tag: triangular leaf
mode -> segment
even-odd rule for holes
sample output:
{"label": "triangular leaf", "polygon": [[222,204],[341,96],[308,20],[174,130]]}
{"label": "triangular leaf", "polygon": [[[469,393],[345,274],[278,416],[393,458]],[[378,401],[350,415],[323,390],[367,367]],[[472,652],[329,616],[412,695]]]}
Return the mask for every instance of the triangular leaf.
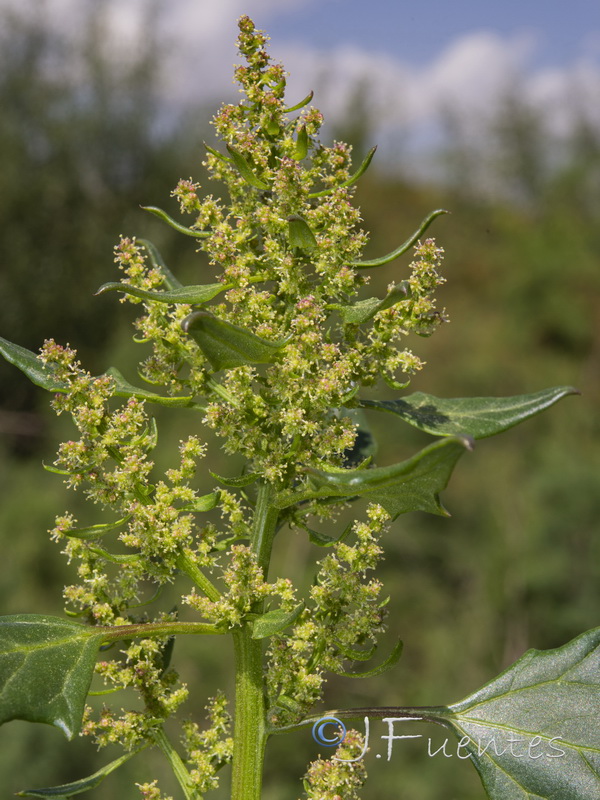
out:
{"label": "triangular leaf", "polygon": [[225,284],[219,283],[204,285],[189,285],[166,291],[151,291],[120,282],[110,282],[103,284],[95,293],[99,295],[108,291],[119,291],[132,296],[156,302],[191,305],[205,303],[211,300],[220,293],[230,287]]}
{"label": "triangular leaf", "polygon": [[304,603],[300,603],[295,608],[290,611],[285,611],[281,609],[275,609],[267,612],[254,620],[252,628],[252,639],[261,639],[272,636],[283,631],[294,622],[298,619],[304,608]]}
{"label": "triangular leaf", "polygon": [[97,787],[108,775],[139,752],[139,749],[126,754],[104,766],[92,775],[82,779],[66,784],[54,787],[35,789],[28,789],[17,793],[18,796],[27,797],[40,798],[44,800],[51,798],[55,800],[65,800],[76,795]]}
{"label": "triangular leaf", "polygon": [[72,621],[44,615],[14,615],[0,618],[0,724],[16,718],[58,726],[70,740],[78,733],[81,725],[85,701],[91,681],[98,649],[106,634]]}
{"label": "triangular leaf", "polygon": [[591,800],[600,797],[600,627],[581,635],[562,647],[546,651],[530,650],[497,678],[466,699],[444,710],[427,710],[427,718],[441,722],[452,729],[473,761],[491,800]]}
{"label": "triangular leaf", "polygon": [[390,412],[400,417],[406,422],[421,430],[434,435],[444,436],[466,434],[476,439],[488,437],[501,432],[539,413],[567,395],[578,394],[577,390],[569,386],[546,389],[535,393],[511,397],[455,398],[438,398],[420,391],[395,401],[361,401],[361,406]]}
{"label": "triangular leaf", "polygon": [[386,467],[329,471],[310,469],[311,481],[317,487],[304,492],[284,494],[278,499],[281,508],[302,500],[335,497],[363,497],[384,507],[392,517],[411,511],[419,510],[442,515],[448,515],[439,500],[439,493],[446,487],[455,464],[464,452],[472,449],[472,440],[465,436],[444,439],[424,449],[408,460]]}
{"label": "triangular leaf", "polygon": [[214,369],[217,370],[258,363],[270,363],[276,358],[286,341],[273,342],[262,338],[245,329],[222,320],[207,312],[197,311],[184,318],[181,324],[184,331],[192,336]]}

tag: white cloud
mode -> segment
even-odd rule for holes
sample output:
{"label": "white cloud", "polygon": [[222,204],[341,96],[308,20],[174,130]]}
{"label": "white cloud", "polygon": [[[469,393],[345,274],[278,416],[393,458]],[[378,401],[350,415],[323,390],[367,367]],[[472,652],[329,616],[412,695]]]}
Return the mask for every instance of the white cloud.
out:
{"label": "white cloud", "polygon": [[328,53],[317,52],[304,47],[286,48],[275,44],[274,52],[285,57],[286,65],[293,75],[289,85],[301,93],[300,81],[305,85],[319,86],[329,111],[335,114],[344,111],[355,86],[362,81],[368,88],[367,93],[371,104],[387,120],[397,117],[407,124],[421,123],[435,115],[442,104],[452,104],[467,111],[486,108],[513,83],[521,72],[532,49],[532,43],[528,37],[505,40],[493,33],[477,32],[459,38],[433,62],[419,69],[390,56],[347,47],[341,47]]}
{"label": "white cloud", "polygon": [[[475,31],[458,38],[433,61],[417,68],[399,58],[343,44],[327,52],[316,50],[303,42],[272,42],[272,52],[291,72],[288,97],[295,102],[312,89],[317,91],[316,103],[328,118],[338,119],[349,112],[357,86],[361,86],[367,110],[377,120],[375,134],[388,141],[403,136],[416,140],[431,140],[440,124],[440,108],[451,108],[475,130],[496,107],[507,90],[516,91],[542,111],[550,128],[559,135],[567,132],[576,112],[585,109],[591,121],[600,127],[600,107],[597,101],[600,91],[600,36],[590,34],[583,44],[579,61],[561,69],[533,69],[532,63],[537,41],[531,34],[506,38],[490,31]],[[157,7],[157,39],[166,58],[160,67],[162,93],[169,108],[236,98],[231,68],[239,59],[236,52],[237,19],[243,12],[251,15],[259,27],[269,28],[269,21],[296,8],[336,0],[155,0],[104,0],[107,17],[106,46],[116,59],[134,52],[144,33],[141,22],[149,7]],[[78,39],[85,13],[100,3],[96,0],[3,0],[5,7],[25,12],[41,7],[45,24]]]}

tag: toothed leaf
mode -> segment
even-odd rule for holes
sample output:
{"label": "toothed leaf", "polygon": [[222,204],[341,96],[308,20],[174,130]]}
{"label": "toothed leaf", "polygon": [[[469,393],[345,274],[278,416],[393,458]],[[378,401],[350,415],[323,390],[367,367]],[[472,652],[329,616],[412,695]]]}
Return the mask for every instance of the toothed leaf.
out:
{"label": "toothed leaf", "polygon": [[81,725],[85,701],[89,688],[99,647],[106,635],[91,628],[69,620],[43,615],[23,615],[0,617],[0,724],[16,719],[45,723],[59,727],[70,740],[78,733]]}
{"label": "toothed leaf", "polygon": [[461,702],[426,716],[438,720],[451,729],[462,743],[463,758],[469,753],[491,800],[590,800],[600,796],[600,627],[581,635],[562,647],[548,651],[530,650],[494,680]]}

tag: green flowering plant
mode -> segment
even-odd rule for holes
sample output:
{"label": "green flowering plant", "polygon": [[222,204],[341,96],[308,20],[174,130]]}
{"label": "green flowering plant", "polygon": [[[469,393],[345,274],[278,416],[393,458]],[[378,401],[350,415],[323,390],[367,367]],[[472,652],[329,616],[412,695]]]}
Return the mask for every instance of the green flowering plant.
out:
{"label": "green flowering plant", "polygon": [[[54,411],[71,415],[77,435],[60,446],[52,470],[106,513],[97,524],[83,528],[69,511],[57,519],[52,534],[77,568],[77,582],[65,588],[66,618],[24,614],[0,618],[0,722],[19,719],[56,724],[70,738],[81,732],[102,747],[117,742],[126,752],[93,775],[59,787],[23,791],[23,797],[70,797],[96,787],[106,776],[147,747],[159,747],[171,766],[186,800],[196,800],[217,786],[221,768],[231,762],[231,798],[260,799],[265,748],[270,737],[313,725],[332,713],[335,720],[398,716],[430,720],[450,728],[469,752],[491,798],[591,798],[598,782],[576,759],[597,767],[599,731],[585,708],[597,693],[598,629],[554,652],[528,654],[501,677],[460,704],[422,709],[342,709],[320,713],[328,674],[375,675],[395,665],[402,652],[400,641],[382,662],[365,670],[385,626],[386,597],[375,572],[383,553],[382,537],[393,519],[414,509],[444,515],[439,497],[457,463],[477,439],[496,434],[545,409],[576,390],[560,387],[512,398],[438,398],[418,392],[387,401],[362,397],[362,390],[382,382],[401,392],[423,363],[405,344],[409,336],[430,336],[447,318],[435,301],[444,251],[424,233],[443,210],[434,211],[400,247],[378,260],[360,259],[367,240],[352,200],[355,183],[371,163],[374,149],[353,169],[350,147],[338,141],[327,147],[318,139],[323,116],[310,105],[312,93],[297,105],[285,107],[286,72],[265,51],[266,36],[242,16],[238,44],[246,63],[235,69],[243,100],[222,107],[213,121],[221,146],[207,148],[207,174],[226,187],[227,200],[198,194],[199,184],[182,179],[173,192],[188,225],[151,206],[148,210],[194,241],[214,272],[214,283],[183,286],[150,242],[122,237],[114,256],[123,278],[100,287],[100,292],[118,291],[140,310],[135,339],[151,350],[139,365],[139,375],[152,389],[134,386],[114,367],[98,377],[87,373],[72,349],[48,339],[38,355],[1,339],[2,354],[52,395]],[[177,636],[231,636],[235,654],[235,696],[232,704],[222,691],[207,700],[208,726],[202,727],[186,710],[178,743],[164,727],[168,718],[180,719],[189,692],[169,663]],[[476,749],[473,727],[559,738],[569,757],[569,794],[557,794],[558,779],[548,763],[494,760]],[[313,761],[304,777],[305,796],[317,800],[351,800],[365,781],[365,736],[350,729],[332,759]],[[387,413],[436,437],[410,459],[387,466],[375,465],[372,438],[362,419],[369,413]],[[269,574],[273,541],[287,528],[297,529],[323,550],[310,587],[303,595],[288,577]],[[158,442],[154,405],[186,410],[193,433],[180,442],[178,461],[158,477],[151,455]],[[196,474],[208,448],[198,432],[204,424],[243,468],[226,478],[210,471],[200,480]],[[133,688],[142,700],[130,710],[107,704],[95,712],[85,704],[94,673],[109,692]],[[390,284],[384,297],[363,297],[371,270],[411,253],[402,281]],[[160,609],[160,587],[183,586],[179,611]],[[522,698],[502,708],[493,701],[519,683]],[[164,798],[155,779],[137,787],[147,800]],[[357,508],[355,522],[339,531],[339,514]]]}

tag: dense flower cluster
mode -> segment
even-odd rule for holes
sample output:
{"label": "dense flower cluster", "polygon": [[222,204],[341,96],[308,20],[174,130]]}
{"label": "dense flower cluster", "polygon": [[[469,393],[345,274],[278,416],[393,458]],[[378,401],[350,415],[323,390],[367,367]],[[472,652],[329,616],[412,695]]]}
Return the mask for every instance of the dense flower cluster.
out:
{"label": "dense flower cluster", "polygon": [[[330,414],[331,410],[350,405],[358,386],[374,383],[380,375],[394,385],[403,384],[423,363],[402,342],[410,332],[428,336],[445,315],[436,311],[431,295],[442,280],[438,274],[442,252],[431,239],[418,246],[404,294],[371,315],[364,313],[364,301],[357,301],[357,291],[368,282],[358,260],[367,236],[359,229],[360,213],[351,203],[353,190],[349,146],[339,142],[327,147],[318,138],[322,117],[315,109],[305,107],[296,118],[289,119],[284,104],[285,75],[281,67],[270,62],[264,49],[265,37],[243,17],[239,45],[249,64],[235,71],[246,99],[236,105],[224,105],[213,122],[226,151],[210,148],[205,162],[210,178],[225,183],[231,201],[226,205],[211,195],[200,200],[198,183],[183,179],[173,192],[183,212],[194,216],[192,228],[221,288],[209,313],[271,343],[283,343],[269,364],[252,363],[251,358],[219,375],[205,349],[183,335],[180,326],[191,307],[149,300],[138,327],[144,337],[153,342],[154,352],[144,365],[144,376],[177,392],[203,395],[207,401],[205,422],[225,439],[226,451],[243,453],[253,469],[277,485],[319,458],[337,464],[354,440],[356,430],[349,416]],[[156,287],[156,268],[143,269],[144,256],[140,247],[125,239],[118,249],[118,261],[136,287]]]}
{"label": "dense flower cluster", "polygon": [[[136,610],[154,586],[186,580],[182,593],[183,612],[201,620],[202,632],[244,636],[243,658],[261,651],[255,640],[269,636],[265,680],[269,709],[265,727],[298,723],[322,697],[327,672],[352,674],[351,664],[368,659],[385,624],[380,582],[371,576],[383,554],[378,542],[390,515],[375,501],[368,506],[366,522],[355,522],[332,546],[318,565],[313,586],[302,601],[288,578],[268,578],[271,541],[283,524],[304,528],[311,515],[330,520],[347,499],[312,491],[311,476],[320,468],[367,467],[368,461],[355,457],[357,391],[381,379],[402,387],[423,364],[404,344],[408,334],[429,335],[446,317],[434,308],[442,251],[431,238],[417,243],[406,280],[389,286],[385,299],[362,296],[368,281],[360,255],[367,240],[352,200],[354,182],[367,167],[373,153],[353,172],[350,146],[337,141],[327,147],[318,137],[323,118],[307,98],[292,109],[285,107],[285,72],[267,56],[265,35],[241,17],[239,48],[247,63],[235,70],[244,98],[236,105],[224,105],[213,120],[220,147],[209,147],[205,163],[210,179],[224,183],[228,197],[201,196],[199,183],[182,179],[173,192],[182,213],[192,217],[188,228],[159,212],[170,224],[194,238],[214,277],[211,284],[182,286],[150,244],[123,237],[115,250],[115,260],[123,274],[120,284],[106,284],[143,310],[136,322],[137,341],[151,346],[138,373],[162,395],[129,385],[116,370],[95,378],[82,369],[72,349],[46,341],[40,359],[56,387],[54,409],[71,414],[79,437],[61,445],[53,469],[111,515],[108,521],[82,528],[70,512],[59,517],[52,533],[78,565],[79,583],[64,590],[71,611],[97,626],[125,626],[178,619],[175,613],[140,616]],[[209,705],[209,727],[202,731],[193,720],[183,724],[184,761],[167,741],[161,724],[185,701],[188,692],[168,665],[173,638],[157,636],[130,641],[125,636],[125,647],[97,665],[98,676],[113,690],[135,688],[143,700],[143,709],[88,711],[83,729],[101,745],[119,742],[128,750],[157,743],[173,764],[188,797],[216,787],[218,769],[233,757],[225,699],[219,694]],[[201,421],[222,439],[225,452],[244,457],[242,475],[196,479],[196,468],[207,447],[195,433],[180,442],[178,463],[158,477],[150,454],[158,445],[157,425],[146,409],[150,403],[187,407],[196,432]],[[352,800],[363,780],[363,766],[318,761],[310,767],[307,782],[308,797]],[[143,798],[158,800],[162,794],[155,783],[138,784]],[[346,752],[360,742],[348,737]]]}
{"label": "dense flower cluster", "polygon": [[353,651],[373,645],[377,634],[383,630],[385,600],[380,597],[381,584],[375,579],[366,580],[366,573],[375,569],[382,555],[378,540],[383,532],[388,515],[379,505],[369,505],[368,510],[368,522],[354,522],[355,545],[340,542],[334,546],[333,551],[321,561],[310,594],[309,603],[290,634],[273,637],[269,651],[270,661],[267,678],[271,704],[271,720],[273,724],[286,724],[301,719],[322,695],[325,671],[344,673],[344,661],[351,660]]}
{"label": "dense flower cluster", "polygon": [[360,800],[357,790],[363,785],[366,779],[366,772],[363,760],[354,761],[362,751],[364,744],[361,736],[357,731],[348,730],[342,744],[338,747],[334,758],[326,760],[320,758],[311,763],[304,780],[304,784],[306,791],[306,800]]}

